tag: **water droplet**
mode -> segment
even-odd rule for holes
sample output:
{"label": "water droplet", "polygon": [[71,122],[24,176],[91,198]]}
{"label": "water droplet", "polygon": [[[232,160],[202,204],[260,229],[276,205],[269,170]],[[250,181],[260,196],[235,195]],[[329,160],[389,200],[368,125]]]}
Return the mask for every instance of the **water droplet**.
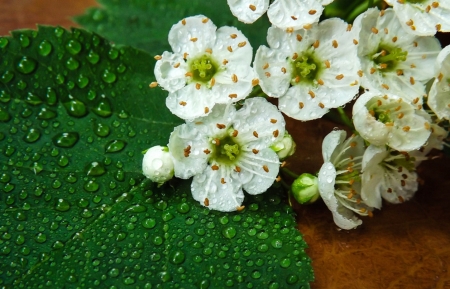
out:
{"label": "water droplet", "polygon": [[31,128],[28,132],[24,137],[24,141],[29,142],[27,143],[32,143],[36,141],[40,138],[41,134],[39,130]]}
{"label": "water droplet", "polygon": [[79,62],[75,59],[72,57],[70,57],[66,62],[65,64],[68,69],[70,70],[74,70],[78,68],[79,66]]}
{"label": "water droplet", "polygon": [[145,212],[147,209],[147,207],[139,204],[136,204],[131,206],[125,211],[129,212],[138,213]]}
{"label": "water droplet", "polygon": [[5,71],[3,75],[2,75],[0,79],[4,84],[5,82],[5,84],[10,82],[14,77],[14,73],[10,71]]}
{"label": "water droplet", "polygon": [[0,121],[2,122],[6,122],[10,120],[11,118],[11,117],[8,112],[4,109],[2,108],[4,107],[0,107]]}
{"label": "water droplet", "polygon": [[61,133],[53,137],[52,140],[55,145],[59,147],[69,148],[74,146],[75,144],[79,139],[79,134],[75,132],[70,132],[66,133]]}
{"label": "water droplet", "polygon": [[5,48],[8,44],[9,43],[8,39],[4,37],[0,37],[0,48]]}
{"label": "water droplet", "polygon": [[56,27],[54,31],[56,36],[59,37],[60,37],[64,34],[65,30],[63,28],[59,27]]}
{"label": "water droplet", "polygon": [[45,56],[49,55],[52,50],[52,46],[50,42],[46,40],[43,40],[40,44],[38,48],[39,53],[40,55]]}
{"label": "water droplet", "polygon": [[111,105],[109,101],[110,100],[104,99],[98,103],[98,105],[93,108],[93,112],[102,117],[109,117],[112,113]]}
{"label": "water droplet", "polygon": [[0,94],[0,102],[6,103],[10,101],[11,97],[11,96],[8,92],[4,91],[1,91]]}
{"label": "water droplet", "polygon": [[180,203],[177,207],[177,211],[180,213],[184,214],[189,212],[190,210],[190,206],[186,203]]}
{"label": "water droplet", "polygon": [[288,258],[283,258],[280,262],[280,266],[284,268],[288,268],[291,264],[291,260]]}
{"label": "water droplet", "polygon": [[109,276],[112,277],[116,277],[118,276],[120,272],[119,269],[115,268],[112,268],[108,273]]}
{"label": "water droplet", "polygon": [[47,236],[43,233],[38,233],[35,238],[35,241],[39,243],[43,243],[47,240]]}
{"label": "water droplet", "polygon": [[96,64],[99,61],[100,57],[97,53],[91,50],[88,55],[87,57],[88,61],[92,64]]}
{"label": "water droplet", "polygon": [[68,41],[66,45],[66,49],[70,54],[74,55],[78,54],[81,50],[82,48],[81,43],[76,40],[72,39]]}
{"label": "water droplet", "polygon": [[287,275],[286,282],[291,285],[297,283],[298,281],[298,277],[296,275],[292,274],[288,276]]}
{"label": "water droplet", "polygon": [[94,192],[98,190],[99,188],[99,184],[94,181],[91,180],[89,181],[84,185],[84,189],[89,192]]}
{"label": "water droplet", "polygon": [[64,103],[63,104],[67,111],[69,115],[76,117],[82,117],[86,115],[88,111],[84,103],[78,100],[73,99],[69,101]]}
{"label": "water droplet", "polygon": [[109,153],[119,152],[119,151],[123,150],[126,145],[126,142],[121,140],[114,140],[110,142],[109,143],[106,147],[106,152]]}
{"label": "water droplet", "polygon": [[45,107],[42,107],[38,114],[38,118],[40,119],[44,119],[46,120],[51,119],[56,117],[56,112]]}
{"label": "water droplet", "polygon": [[61,155],[57,162],[59,166],[63,167],[67,166],[69,162],[69,158],[63,155]]}
{"label": "water droplet", "polygon": [[237,232],[236,233],[236,229],[233,227],[227,227],[225,228],[224,228],[222,232],[223,236],[229,239],[231,239],[235,237]]}
{"label": "water droplet", "polygon": [[86,171],[88,176],[100,176],[106,173],[106,172],[105,168],[103,164],[98,162],[92,162],[86,167],[85,171]]}
{"label": "water droplet", "polygon": [[103,74],[102,77],[103,81],[105,81],[107,83],[111,83],[115,82],[116,78],[116,75],[108,70],[109,69],[106,69]]}
{"label": "water droplet", "polygon": [[142,225],[146,228],[151,229],[155,227],[156,225],[156,220],[152,218],[147,218],[142,221]]}
{"label": "water droplet", "polygon": [[176,265],[182,264],[185,260],[185,253],[181,251],[173,251],[169,258],[170,262]]}
{"label": "water droplet", "polygon": [[58,211],[64,212],[69,210],[70,209],[70,205],[69,202],[63,199],[58,199],[56,202],[55,209]]}
{"label": "water droplet", "polygon": [[56,104],[57,100],[57,97],[55,91],[51,88],[49,87],[47,90],[46,98],[47,104],[52,105]]}
{"label": "water droplet", "polygon": [[110,128],[106,125],[98,122],[94,124],[94,132],[97,136],[104,137],[108,136],[110,132]]}
{"label": "water droplet", "polygon": [[87,86],[89,82],[89,78],[88,78],[85,76],[81,74],[80,74],[78,78],[77,83],[80,88],[83,88]]}
{"label": "water droplet", "polygon": [[28,47],[30,44],[30,40],[28,36],[24,34],[21,34],[19,37],[19,41],[22,47]]}
{"label": "water droplet", "polygon": [[276,249],[282,248],[283,243],[282,242],[282,241],[278,239],[274,239],[271,241],[271,245],[275,248],[278,248]]}
{"label": "water droplet", "polygon": [[37,65],[37,62],[33,59],[26,56],[25,56],[21,59],[20,59],[16,66],[18,71],[24,74],[28,74],[32,73],[35,69]]}

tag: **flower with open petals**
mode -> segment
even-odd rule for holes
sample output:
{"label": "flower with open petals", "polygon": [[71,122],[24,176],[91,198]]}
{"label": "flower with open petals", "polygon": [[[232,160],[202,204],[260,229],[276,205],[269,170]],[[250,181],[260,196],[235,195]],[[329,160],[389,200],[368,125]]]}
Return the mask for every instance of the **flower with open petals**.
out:
{"label": "flower with open petals", "polygon": [[379,92],[368,91],[358,98],[353,107],[353,121],[355,128],[365,140],[377,146],[387,145],[399,151],[409,151],[418,149],[425,144],[431,133],[431,120],[428,114],[422,110],[416,108],[410,103],[396,96],[383,95]]}
{"label": "flower with open petals", "polygon": [[446,32],[450,31],[450,0],[385,0],[388,4],[392,6],[400,22],[405,30],[413,34],[425,36],[430,36],[435,35],[437,31]]}
{"label": "flower with open petals", "polygon": [[344,21],[336,18],[326,20],[318,24],[313,25],[309,30],[303,29],[289,32],[273,27],[269,28],[267,40],[270,47],[260,46],[255,56],[254,67],[260,80],[259,84],[264,92],[270,96],[279,98],[279,107],[281,111],[293,118],[305,121],[320,118],[331,108],[342,106],[354,98],[359,89],[357,72],[360,68],[352,31]]}
{"label": "flower with open petals", "polygon": [[247,39],[240,31],[233,27],[222,27],[218,29],[209,19],[201,15],[185,18],[172,27],[169,33],[169,42],[174,53],[165,51],[161,56],[156,56],[157,62],[154,70],[157,83],[170,93],[165,102],[171,112],[181,118],[189,120],[209,114],[216,103],[225,104],[235,102],[244,98],[251,92],[255,75],[250,65],[252,58],[252,48]]}
{"label": "flower with open petals", "polygon": [[323,10],[323,6],[330,4],[334,0],[276,0],[269,6],[269,0],[227,0],[227,2],[230,7],[232,13],[241,21],[245,23],[253,23],[267,11],[268,16],[270,21],[273,25],[282,29],[297,29],[307,27],[312,24],[318,22]]}
{"label": "flower with open petals", "polygon": [[278,156],[269,146],[283,138],[285,131],[285,122],[282,115],[275,106],[269,103],[264,99],[258,97],[246,100],[244,105],[238,112],[233,105],[218,105],[208,116],[197,119],[193,122],[188,122],[175,128],[170,137],[168,146],[175,164],[175,176],[185,179],[194,177],[191,186],[193,197],[203,205],[211,209],[222,211],[234,211],[240,209],[244,198],[243,189],[250,194],[259,194],[265,191],[271,186],[278,174],[280,162]]}
{"label": "flower with open petals", "polygon": [[363,200],[367,205],[380,209],[382,205],[382,198],[391,203],[401,203],[408,200],[413,197],[418,188],[417,175],[415,171],[415,159],[406,153],[402,153],[389,149],[384,146],[378,146],[370,145],[366,150],[363,157],[362,166],[362,185],[361,196]]}
{"label": "flower with open petals", "polygon": [[439,119],[443,119],[450,120],[450,46],[447,46],[440,52],[437,58],[436,63],[436,71],[435,73],[436,77],[430,90],[427,103]]}
{"label": "flower with open petals", "polygon": [[361,161],[364,150],[364,140],[359,136],[353,135],[345,141],[346,131],[333,131],[324,138],[322,145],[322,151],[324,162],[319,172],[318,178],[320,195],[329,209],[332,213],[335,224],[343,229],[351,229],[355,228],[363,222],[354,214],[365,216],[372,216],[372,208],[364,203],[361,199],[360,193],[361,185],[360,179],[361,167]]}
{"label": "flower with open petals", "polygon": [[409,101],[417,100],[421,105],[422,97],[426,94],[425,85],[434,75],[433,67],[435,60],[441,48],[438,40],[434,37],[426,37],[413,35],[404,30],[392,9],[387,9],[380,12],[377,8],[372,8],[361,14],[355,19],[353,29],[359,32],[359,37],[358,56],[361,62],[361,85],[367,89],[380,91],[384,94],[395,94]]}

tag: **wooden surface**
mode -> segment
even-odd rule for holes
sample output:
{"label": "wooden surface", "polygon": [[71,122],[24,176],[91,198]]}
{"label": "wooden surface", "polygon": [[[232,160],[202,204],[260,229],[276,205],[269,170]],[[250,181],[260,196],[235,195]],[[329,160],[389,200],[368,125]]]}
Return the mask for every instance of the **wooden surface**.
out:
{"label": "wooden surface", "polygon": [[[418,170],[423,183],[413,200],[400,205],[384,205],[381,211],[376,211],[373,218],[364,218],[361,228],[350,231],[339,231],[333,223],[331,214],[322,202],[310,206],[297,208],[298,226],[309,245],[308,252],[312,259],[317,280],[312,284],[313,288],[377,289],[394,288],[421,289],[443,288],[450,289],[450,164],[449,159],[441,159],[425,162]],[[82,13],[87,7],[95,5],[95,0],[0,0],[0,35],[6,35],[10,30],[22,28],[35,28],[36,23],[67,26],[74,26],[69,17]],[[288,131],[295,136],[298,147],[296,158],[290,160],[288,165],[296,172],[315,172],[320,168],[322,161],[320,149],[323,137],[337,125],[326,120],[312,121],[304,123],[288,120]]]}

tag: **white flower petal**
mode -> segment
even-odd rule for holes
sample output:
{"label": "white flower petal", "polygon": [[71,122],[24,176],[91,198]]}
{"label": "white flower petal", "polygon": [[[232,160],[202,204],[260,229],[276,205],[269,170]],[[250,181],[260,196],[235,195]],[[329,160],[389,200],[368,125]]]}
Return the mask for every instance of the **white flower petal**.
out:
{"label": "white flower petal", "polygon": [[[417,175],[415,172],[411,172],[405,169],[401,173],[397,171],[393,171],[389,174],[384,174],[385,181],[384,182],[385,188],[381,192],[383,199],[391,203],[396,203],[394,204],[402,203],[411,199],[414,195],[418,188]],[[392,191],[388,191],[389,188]],[[386,186],[389,185],[389,187]]]}
{"label": "white flower petal", "polygon": [[182,56],[168,52],[164,52],[161,59],[157,61],[155,67],[154,71],[157,82],[161,86],[166,90],[170,92],[174,92],[182,88],[186,85],[186,79],[185,75],[187,71],[186,64]]}
{"label": "white flower petal", "polygon": [[340,144],[344,141],[346,136],[346,132],[343,130],[333,130],[333,131],[326,135],[322,143],[322,154],[324,162],[330,162],[332,154],[333,154],[339,144]]}
{"label": "white flower petal", "polygon": [[276,153],[270,148],[265,149],[261,150],[256,154],[252,152],[248,152],[240,159],[238,164],[242,170],[248,170],[252,172],[252,179],[244,183],[243,187],[246,192],[253,195],[259,194],[265,192],[273,183],[278,174],[280,165],[278,157]]}
{"label": "white flower petal", "polygon": [[436,63],[436,77],[430,90],[428,97],[427,103],[439,119],[450,119],[450,83],[449,79],[450,77],[450,46],[447,46],[440,52],[437,58]]}
{"label": "white flower petal", "polygon": [[227,2],[233,15],[239,19],[242,22],[250,24],[257,20],[260,17],[267,11],[269,4],[269,0],[227,0]]}
{"label": "white flower petal", "polygon": [[263,149],[268,147],[275,142],[283,138],[285,131],[285,121],[282,115],[274,105],[268,102],[264,98],[256,97],[255,98],[247,99],[242,108],[238,110],[233,121],[233,127],[238,133],[236,140],[240,143],[245,144],[245,149],[252,148],[259,149]]}
{"label": "white flower petal", "polygon": [[259,84],[264,92],[271,97],[279,97],[285,94],[290,85],[291,75],[291,65],[286,59],[287,55],[281,51],[273,50],[264,46],[260,46],[256,53],[254,64],[253,66],[260,80]]}
{"label": "white flower petal", "polygon": [[190,120],[203,116],[207,115],[212,109],[215,104],[214,99],[211,95],[211,91],[203,85],[198,89],[196,88],[196,84],[192,83],[172,93],[170,93],[166,99],[166,105],[172,113],[179,117],[183,119]]}
{"label": "white flower petal", "polygon": [[222,167],[218,170],[213,170],[208,166],[202,173],[194,176],[191,186],[191,191],[195,200],[199,201],[200,204],[209,208],[210,209],[225,212],[236,211],[238,207],[240,207],[244,199],[244,195],[241,188],[241,184],[236,181],[231,179],[229,171],[228,173],[225,167]]}
{"label": "white flower petal", "polygon": [[[207,139],[197,130],[192,125],[184,124],[183,125],[177,126],[171,134],[168,145],[170,153],[174,162],[175,176],[180,178],[187,179],[202,172],[207,165],[208,155],[203,152],[206,149],[210,148],[210,144],[208,144]],[[187,157],[186,151],[190,151]]]}
{"label": "white flower petal", "polygon": [[320,2],[315,0],[275,0],[270,6],[268,12],[267,12],[270,22],[274,25],[280,28],[289,28],[298,29],[303,28],[303,26],[317,22],[322,14],[323,8]]}
{"label": "white flower petal", "polygon": [[211,89],[211,97],[213,97],[215,103],[229,103],[238,101],[248,96],[251,92],[253,88],[252,82],[256,77],[254,70],[248,65],[241,65],[232,63],[227,65],[226,70],[220,72],[216,74],[215,79],[215,85]]}
{"label": "white flower petal", "polygon": [[293,118],[304,121],[310,120],[317,119],[321,117],[329,111],[321,101],[318,97],[311,98],[310,91],[314,93],[318,91],[317,90],[304,85],[296,85],[290,88],[284,96],[280,97],[278,106],[281,111],[287,115]]}
{"label": "white flower petal", "polygon": [[384,146],[378,146],[370,145],[364,153],[363,157],[362,168],[363,172],[362,177],[362,182],[361,197],[364,202],[368,205],[375,208],[380,209],[382,204],[381,192],[384,188],[383,184],[384,170],[379,164],[387,157],[389,153]]}
{"label": "white flower petal", "polygon": [[217,39],[215,44],[212,48],[213,52],[219,59],[222,64],[224,60],[236,63],[242,65],[250,66],[253,55],[253,50],[251,45],[249,41],[241,31],[234,27],[223,26],[219,28],[216,33]]}
{"label": "white flower petal", "polygon": [[212,48],[216,40],[216,31],[217,27],[204,15],[198,15],[196,16],[188,17],[173,25],[169,33],[168,40],[174,52],[183,55],[185,52],[192,56],[195,56],[201,53],[204,53],[206,48]]}

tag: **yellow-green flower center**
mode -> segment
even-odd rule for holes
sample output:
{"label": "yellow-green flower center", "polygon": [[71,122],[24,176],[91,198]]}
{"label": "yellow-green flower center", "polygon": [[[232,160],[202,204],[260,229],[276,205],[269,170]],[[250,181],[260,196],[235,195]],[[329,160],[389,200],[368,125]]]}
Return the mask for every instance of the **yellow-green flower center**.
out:
{"label": "yellow-green flower center", "polygon": [[380,44],[376,52],[372,54],[372,59],[379,69],[383,72],[389,72],[397,69],[399,64],[407,59],[408,51],[403,51],[401,48],[389,45]]}
{"label": "yellow-green flower center", "polygon": [[322,65],[321,63],[314,54],[314,52],[307,52],[298,56],[295,54],[291,60],[292,70],[292,77],[291,84],[295,85],[299,83],[313,83],[313,81],[317,79],[320,74],[322,70]]}
{"label": "yellow-green flower center", "polygon": [[189,64],[190,70],[192,74],[192,80],[196,82],[204,83],[208,83],[214,76],[217,73],[219,65],[208,55],[204,55],[197,58],[191,60]]}
{"label": "yellow-green flower center", "polygon": [[235,142],[231,136],[225,136],[225,137],[218,139],[213,140],[216,144],[211,156],[211,159],[218,163],[225,164],[234,164],[240,155],[241,149],[239,144]]}

